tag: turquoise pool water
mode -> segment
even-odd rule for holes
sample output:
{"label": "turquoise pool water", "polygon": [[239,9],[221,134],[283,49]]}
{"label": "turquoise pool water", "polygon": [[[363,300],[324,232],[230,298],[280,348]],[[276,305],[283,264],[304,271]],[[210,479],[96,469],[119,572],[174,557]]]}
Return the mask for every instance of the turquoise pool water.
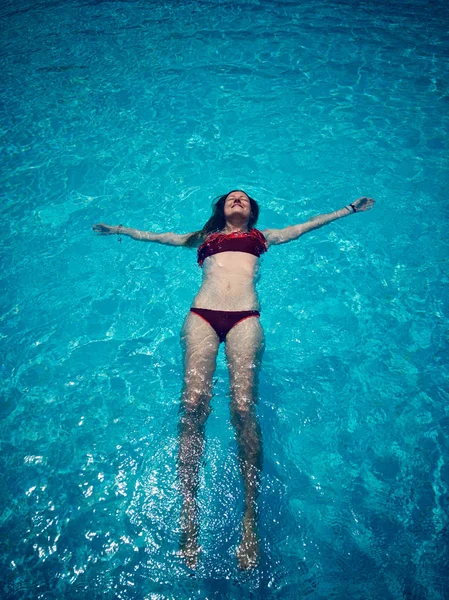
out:
{"label": "turquoise pool water", "polygon": [[[448,4],[442,1],[355,2],[227,1],[129,2],[16,0],[2,3],[1,73],[2,209],[0,554],[2,599],[64,598],[183,599],[194,598],[449,599],[448,338]],[[267,346],[261,377],[259,412],[264,442],[264,466],[260,499],[261,561],[253,573],[239,574],[234,556],[242,508],[242,493],[229,414],[226,365],[220,354],[200,493],[203,557],[194,575],[177,557],[180,501],[176,481],[177,424],[181,374],[179,330],[201,278],[193,251],[94,236],[90,227],[100,221],[156,231],[193,231],[208,219],[212,197],[238,187],[248,190],[262,205],[259,227],[283,227],[340,208],[363,194],[376,198],[375,210],[343,219],[287,245],[272,249],[264,258],[259,289]]]}

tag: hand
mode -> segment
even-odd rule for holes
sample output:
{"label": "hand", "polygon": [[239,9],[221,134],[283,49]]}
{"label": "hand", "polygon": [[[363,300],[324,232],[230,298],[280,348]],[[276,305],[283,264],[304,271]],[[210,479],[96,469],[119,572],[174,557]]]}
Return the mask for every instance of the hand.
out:
{"label": "hand", "polygon": [[97,224],[93,225],[92,229],[97,233],[100,235],[110,235],[117,234],[118,232],[118,227],[114,226],[110,226],[102,223]]}
{"label": "hand", "polygon": [[355,208],[357,212],[366,211],[372,208],[375,202],[376,201],[371,198],[365,197],[361,197],[353,202],[352,204]]}

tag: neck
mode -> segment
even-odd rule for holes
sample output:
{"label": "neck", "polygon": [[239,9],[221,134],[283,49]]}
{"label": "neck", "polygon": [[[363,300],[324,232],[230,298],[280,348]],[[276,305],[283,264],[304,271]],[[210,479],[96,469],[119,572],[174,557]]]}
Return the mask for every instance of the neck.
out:
{"label": "neck", "polygon": [[238,222],[230,221],[226,221],[226,224],[223,230],[224,233],[243,232],[247,232],[248,230],[248,221],[236,221]]}

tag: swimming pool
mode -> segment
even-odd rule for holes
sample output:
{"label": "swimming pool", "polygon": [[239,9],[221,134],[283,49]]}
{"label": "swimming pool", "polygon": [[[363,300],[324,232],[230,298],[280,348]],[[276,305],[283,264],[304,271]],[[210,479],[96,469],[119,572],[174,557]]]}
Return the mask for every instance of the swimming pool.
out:
{"label": "swimming pool", "polygon": [[[303,598],[449,598],[448,516],[448,243],[447,239],[448,73],[447,4],[417,1],[385,2],[198,1],[176,2],[20,1],[2,3],[1,102],[3,215],[1,342],[2,386],[1,550],[4,598]],[[194,576],[176,556],[180,505],[175,472],[181,367],[179,329],[201,279],[193,251],[94,236],[89,227],[99,221],[157,231],[193,231],[208,219],[212,197],[240,186],[261,202],[260,228],[284,226],[335,210],[364,194],[377,199],[374,211],[341,220],[283,247],[275,247],[264,257],[259,288],[267,346],[261,376],[259,411],[264,443],[264,467],[260,500],[261,562],[252,573],[239,574],[234,555],[242,506],[242,493],[228,408],[227,372],[220,354],[200,493],[203,557]]]}

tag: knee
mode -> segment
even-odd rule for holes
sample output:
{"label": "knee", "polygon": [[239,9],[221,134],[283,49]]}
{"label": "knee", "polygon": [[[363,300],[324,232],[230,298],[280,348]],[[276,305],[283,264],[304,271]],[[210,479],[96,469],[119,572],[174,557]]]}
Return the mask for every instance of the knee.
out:
{"label": "knee", "polygon": [[231,412],[241,415],[242,418],[246,416],[246,417],[254,413],[254,409],[256,401],[253,392],[253,386],[241,386],[234,386],[231,389]]}
{"label": "knee", "polygon": [[187,390],[182,394],[181,409],[183,420],[188,422],[201,424],[205,422],[211,411],[210,404],[210,394],[201,390]]}
{"label": "knee", "polygon": [[258,454],[261,449],[261,432],[254,404],[250,405],[249,404],[241,405],[231,404],[231,420],[236,432],[237,438],[239,444],[244,444],[247,453],[251,453]]}
{"label": "knee", "polygon": [[250,424],[254,424],[256,417],[254,403],[249,399],[245,397],[241,397],[239,398],[233,398],[230,405],[231,419],[234,425],[239,428],[246,427]]}

